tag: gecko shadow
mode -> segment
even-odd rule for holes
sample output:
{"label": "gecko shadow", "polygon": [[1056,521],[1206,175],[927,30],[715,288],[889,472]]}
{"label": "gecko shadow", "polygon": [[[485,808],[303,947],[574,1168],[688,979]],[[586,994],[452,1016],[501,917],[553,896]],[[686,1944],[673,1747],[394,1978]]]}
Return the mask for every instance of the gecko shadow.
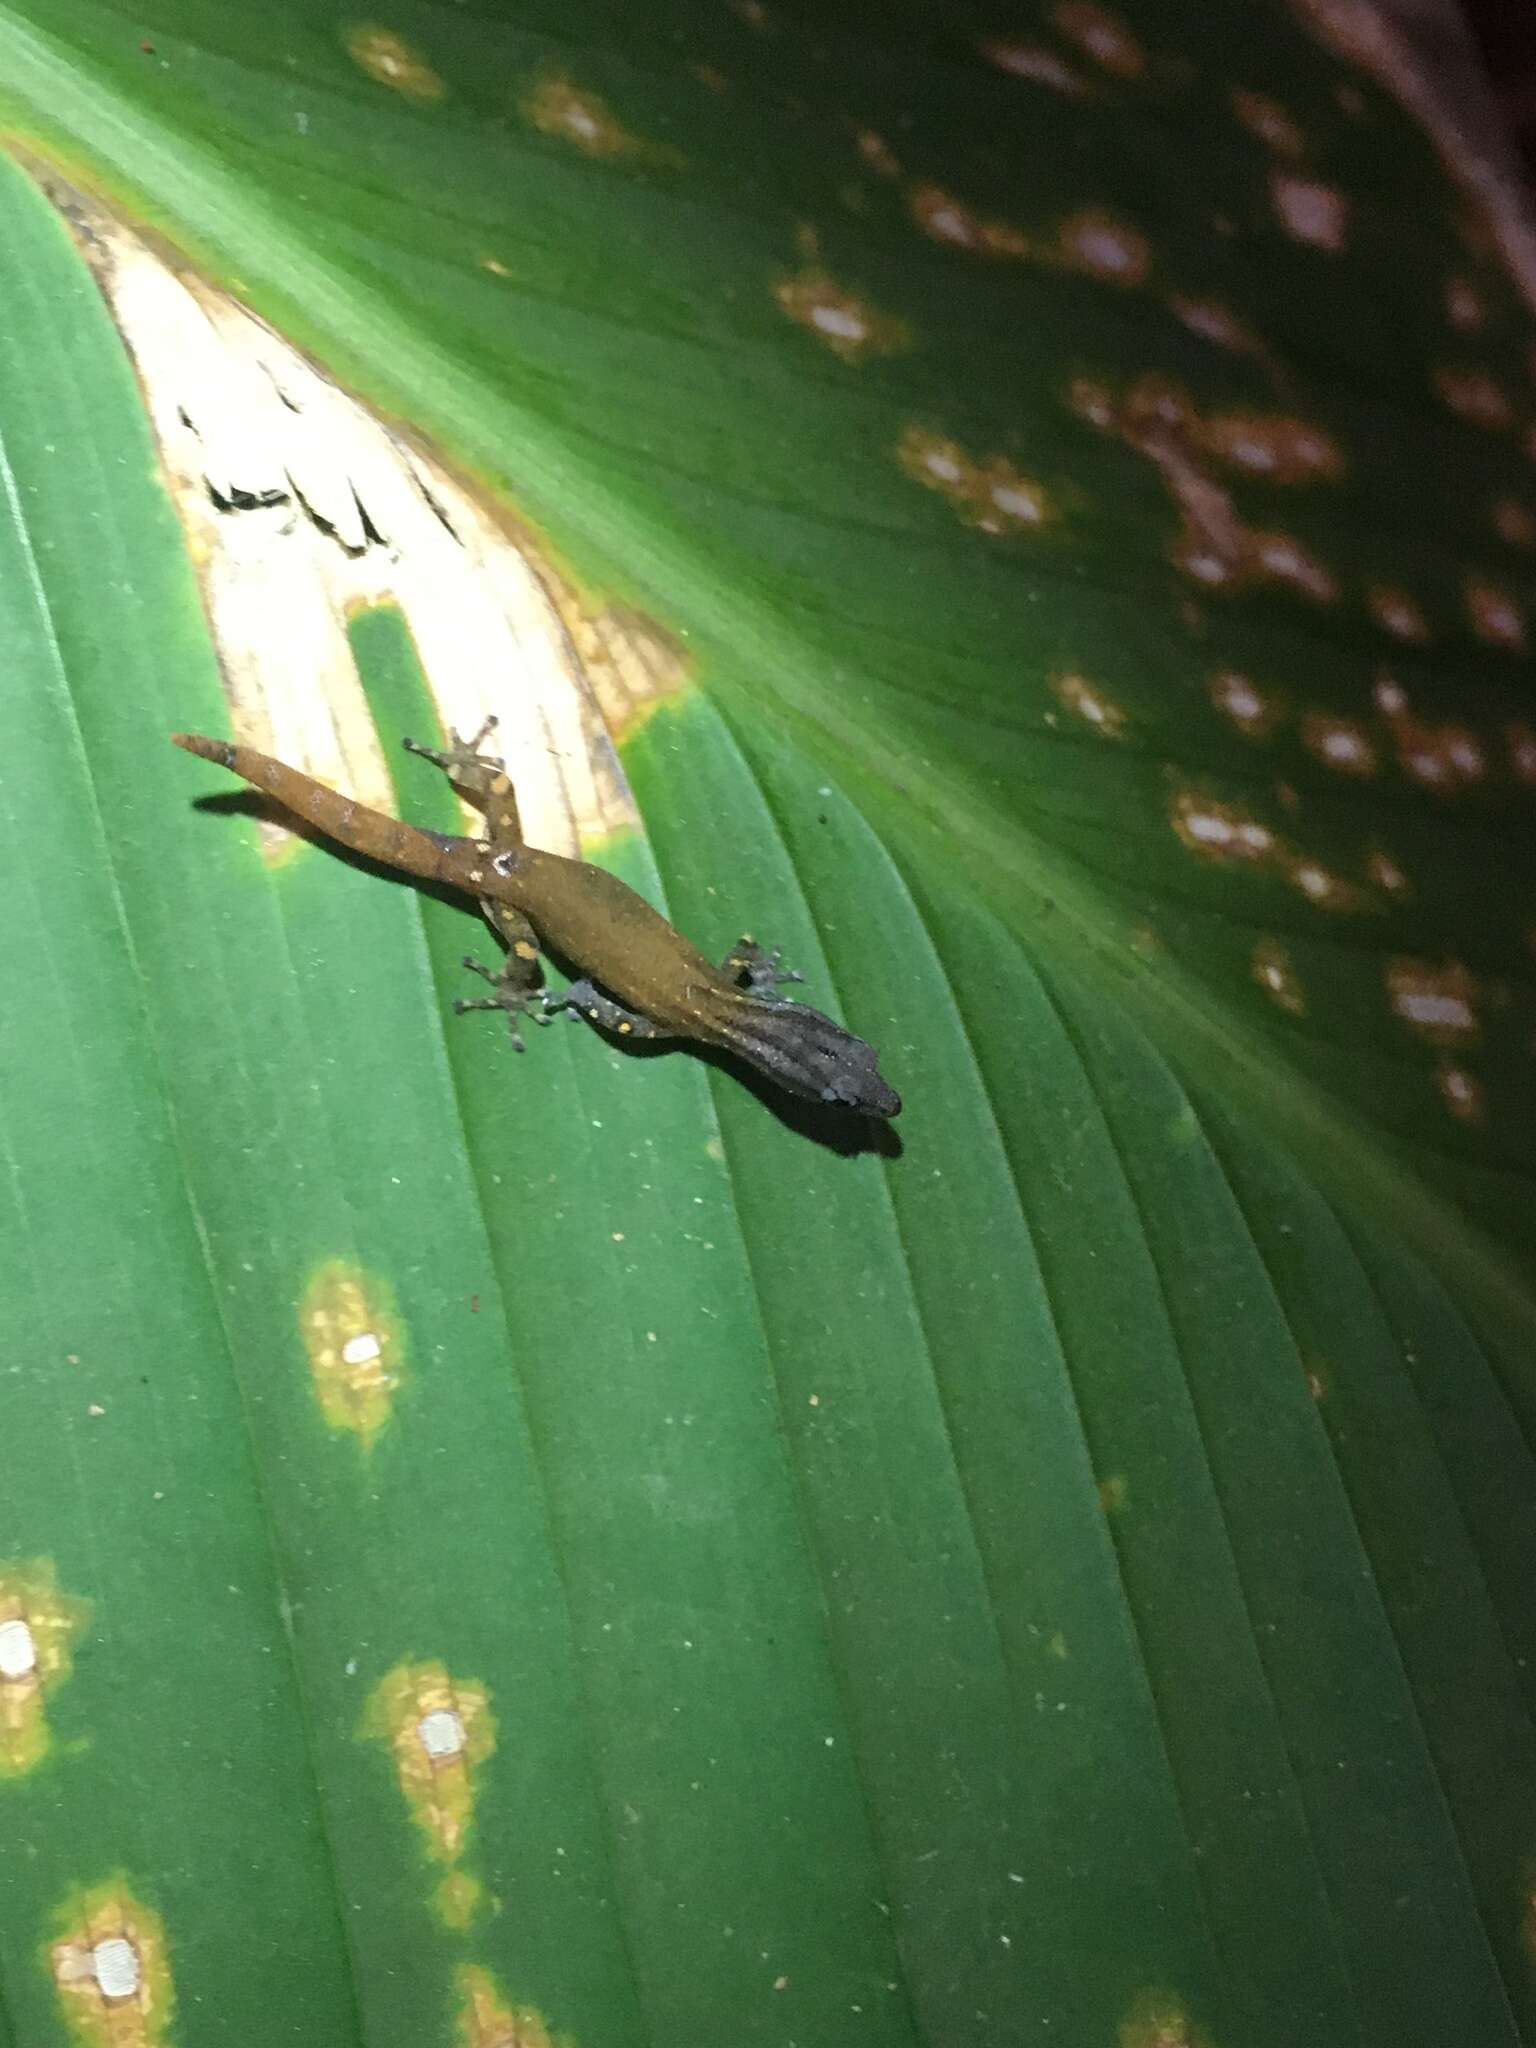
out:
{"label": "gecko shadow", "polygon": [[248,788],[210,794],[194,799],[192,809],[211,815],[244,817],[266,825],[280,826],[289,835],[366,876],[411,891],[462,912],[471,907],[463,891],[449,885],[416,876],[352,849],[265,794]]}
{"label": "gecko shadow", "polygon": [[902,1156],[904,1146],[898,1131],[887,1121],[840,1106],[818,1102],[781,1087],[729,1051],[683,1039],[647,1041],[624,1038],[577,1017],[572,1024],[580,1024],[626,1058],[639,1061],[682,1057],[714,1069],[751,1094],[783,1127],[841,1157],[853,1157],[869,1153],[893,1160]]}
{"label": "gecko shadow", "polygon": [[[840,1157],[872,1153],[891,1160],[901,1157],[905,1147],[890,1122],[798,1095],[780,1086],[729,1051],[682,1038],[650,1041],[621,1037],[580,1017],[570,1023],[584,1027],[627,1059],[687,1058],[716,1069],[750,1092],[781,1125]],[[249,788],[195,798],[193,809],[217,816],[242,816],[278,826],[366,876],[432,899],[486,928],[485,921],[460,889],[409,874],[349,848],[278,803]],[[545,948],[545,957],[571,979],[580,973],[579,967]],[[565,1020],[555,1018],[552,1029]]]}
{"label": "gecko shadow", "polygon": [[843,1158],[871,1154],[890,1160],[900,1159],[904,1150],[902,1138],[891,1122],[842,1107],[816,1102],[780,1087],[748,1065],[722,1050],[702,1046],[686,1045],[680,1048],[687,1056],[717,1068],[751,1093],[783,1126]]}

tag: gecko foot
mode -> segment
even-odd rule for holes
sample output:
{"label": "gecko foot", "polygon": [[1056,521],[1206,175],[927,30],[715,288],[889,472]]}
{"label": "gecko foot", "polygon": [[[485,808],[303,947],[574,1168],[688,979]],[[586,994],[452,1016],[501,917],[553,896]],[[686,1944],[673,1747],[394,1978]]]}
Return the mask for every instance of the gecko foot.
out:
{"label": "gecko foot", "polygon": [[802,983],[805,977],[797,971],[780,969],[783,949],[777,947],[766,953],[760,945],[748,935],[744,935],[722,962],[722,970],[754,994],[767,996],[778,985],[786,983]]}
{"label": "gecko foot", "polygon": [[520,963],[516,979],[505,968],[491,969],[468,954],[461,960],[464,967],[478,974],[492,985],[493,994],[485,998],[457,998],[452,1005],[456,1015],[472,1011],[500,1011],[506,1015],[511,1039],[515,1049],[520,1052],[527,1050],[519,1028],[519,1019],[525,1016],[542,1027],[550,1022],[546,993],[541,989],[529,987],[521,977],[523,971]]}
{"label": "gecko foot", "polygon": [[488,716],[474,736],[466,740],[451,728],[448,735],[449,743],[448,749],[435,749],[404,736],[401,743],[406,751],[430,760],[452,777],[461,777],[474,768],[484,768],[496,773],[504,770],[505,764],[502,758],[480,754],[479,748],[499,724],[495,714]]}

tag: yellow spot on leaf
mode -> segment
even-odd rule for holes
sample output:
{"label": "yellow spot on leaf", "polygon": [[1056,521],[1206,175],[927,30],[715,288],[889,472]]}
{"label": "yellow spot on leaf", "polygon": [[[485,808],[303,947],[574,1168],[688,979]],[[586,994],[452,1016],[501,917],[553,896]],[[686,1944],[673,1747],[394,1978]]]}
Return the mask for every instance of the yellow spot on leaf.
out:
{"label": "yellow spot on leaf", "polygon": [[47,1964],[65,2020],[74,2038],[86,2048],[158,2048],[169,2041],[175,1999],[163,1922],[149,1907],[135,1898],[124,1875],[73,1893],[55,1915],[53,1933],[47,1946]]}
{"label": "yellow spot on leaf", "polygon": [[1437,1068],[1436,1081],[1443,1103],[1451,1115],[1466,1123],[1480,1123],[1484,1116],[1484,1099],[1482,1087],[1477,1078],[1463,1067],[1447,1064]]}
{"label": "yellow spot on leaf", "polygon": [[470,1925],[484,1898],[484,1887],[478,1880],[462,1870],[454,1870],[444,1877],[432,1895],[433,1909],[443,1925],[461,1933]]}
{"label": "yellow spot on leaf", "polygon": [[1301,741],[1326,767],[1351,776],[1370,777],[1378,771],[1377,749],[1363,726],[1354,720],[1318,712],[1308,712],[1301,722]]}
{"label": "yellow spot on leaf", "polygon": [[627,159],[680,167],[684,159],[668,146],[654,143],[625,127],[600,95],[579,87],[559,73],[548,73],[519,102],[523,118],[539,132],[569,144],[592,158],[609,161]]}
{"label": "yellow spot on leaf", "polygon": [[89,1617],[87,1604],[59,1593],[53,1565],[44,1559],[0,1565],[0,1780],[29,1773],[50,1752],[51,1736],[45,1709],[47,1696],[68,1680],[72,1667],[71,1643]]}
{"label": "yellow spot on leaf", "polygon": [[418,50],[395,32],[373,23],[354,25],[345,32],[345,45],[354,62],[370,77],[418,103],[429,104],[442,100],[446,90],[443,80]]}
{"label": "yellow spot on leaf", "polygon": [[337,1259],[321,1266],[312,1277],[299,1310],[300,1326],[321,1411],[329,1427],[354,1433],[367,1451],[390,1418],[402,1378],[403,1335],[386,1286]]}
{"label": "yellow spot on leaf", "polygon": [[1209,687],[1211,699],[1216,709],[1228,717],[1241,733],[1250,738],[1267,738],[1288,716],[1288,706],[1284,697],[1276,691],[1262,689],[1248,676],[1235,670],[1221,670],[1211,677]]}
{"label": "yellow spot on leaf", "polygon": [[1052,679],[1051,688],[1062,705],[1106,738],[1114,739],[1122,736],[1126,720],[1125,710],[1100,688],[1077,674],[1061,674]]}
{"label": "yellow spot on leaf", "polygon": [[905,473],[915,481],[944,495],[964,523],[996,536],[1037,529],[1053,517],[1053,506],[1045,487],[1016,468],[1005,456],[974,457],[957,443],[914,423],[906,428],[896,454]]}
{"label": "yellow spot on leaf", "polygon": [[1320,908],[1335,912],[1355,912],[1365,907],[1367,899],[1364,891],[1336,873],[1314,858],[1303,856],[1288,862],[1288,876],[1294,887],[1310,902]]}
{"label": "yellow spot on leaf", "polygon": [[1373,885],[1388,894],[1405,895],[1411,893],[1411,885],[1407,876],[1397,861],[1380,846],[1370,849],[1366,859],[1366,873]]}
{"label": "yellow spot on leaf", "polygon": [[480,267],[490,274],[503,279],[508,278],[511,274],[507,266],[498,259],[492,256],[485,256],[480,259]]}
{"label": "yellow spot on leaf", "polygon": [[1182,2001],[1173,1992],[1158,1988],[1146,1990],[1137,1997],[1128,2014],[1117,2029],[1117,2048],[1212,2048],[1211,2037],[1194,2023]]}
{"label": "yellow spot on leaf", "polygon": [[457,2035],[459,2048],[555,2048],[542,2016],[532,2007],[512,2007],[493,1974],[479,1965],[461,1964],[456,1977],[457,2011]]}
{"label": "yellow spot on leaf", "polygon": [[496,1732],[486,1690],[478,1683],[453,1680],[440,1662],[398,1666],[378,1684],[365,1711],[361,1733],[387,1745],[393,1757],[398,1787],[432,1859],[452,1866],[462,1857],[475,1812],[475,1773],[494,1751]]}
{"label": "yellow spot on leaf", "polygon": [[1106,1513],[1112,1513],[1123,1508],[1128,1498],[1128,1482],[1123,1475],[1113,1475],[1100,1480],[1097,1490],[1101,1508]]}
{"label": "yellow spot on leaf", "polygon": [[839,285],[823,267],[809,263],[797,272],[777,279],[772,290],[782,310],[844,361],[854,365],[872,357],[898,353],[911,347],[911,332],[903,321],[876,308],[872,302]]}
{"label": "yellow spot on leaf", "polygon": [[1275,833],[1243,807],[1215,799],[1190,789],[1175,790],[1170,817],[1176,834],[1188,850],[1212,862],[1259,865],[1272,859],[1280,843]]}
{"label": "yellow spot on leaf", "polygon": [[1068,388],[1067,405],[1078,417],[1102,432],[1112,427],[1117,417],[1117,407],[1113,391],[1102,381],[1084,376],[1073,378]]}
{"label": "yellow spot on leaf", "polygon": [[873,130],[859,129],[856,135],[858,151],[865,164],[880,176],[891,179],[899,178],[902,172],[900,161],[884,138]]}
{"label": "yellow spot on leaf", "polygon": [[1478,983],[1463,963],[1452,960],[1439,964],[1408,956],[1393,957],[1385,972],[1390,1005],[1397,1017],[1414,1032],[1440,1047],[1465,1045],[1479,1036]]}
{"label": "yellow spot on leaf", "polygon": [[1251,972],[1259,987],[1281,1007],[1291,1014],[1299,1016],[1305,1014],[1307,1006],[1304,992],[1295,971],[1288,950],[1275,939],[1263,939],[1255,945],[1251,958]]}
{"label": "yellow spot on leaf", "polygon": [[982,220],[952,194],[937,185],[922,184],[913,188],[909,195],[909,206],[917,226],[933,239],[966,249],[980,250],[986,247]]}
{"label": "yellow spot on leaf", "polygon": [[1297,847],[1240,804],[1223,801],[1195,788],[1174,786],[1168,815],[1174,832],[1186,849],[1210,864],[1263,870],[1284,880],[1314,906],[1334,913],[1354,913],[1373,907],[1368,890],[1331,870],[1323,861]]}
{"label": "yellow spot on leaf", "polygon": [[979,515],[976,523],[989,531],[1000,532],[1013,529],[1038,527],[1050,517],[1050,502],[1042,486],[1026,476],[1004,457],[994,456],[985,461],[978,471]]}

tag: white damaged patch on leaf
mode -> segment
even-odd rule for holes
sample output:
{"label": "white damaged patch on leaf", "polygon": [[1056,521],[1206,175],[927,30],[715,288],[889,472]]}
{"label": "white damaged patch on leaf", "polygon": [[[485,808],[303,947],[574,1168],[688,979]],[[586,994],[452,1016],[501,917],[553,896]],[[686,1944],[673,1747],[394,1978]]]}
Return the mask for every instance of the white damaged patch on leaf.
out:
{"label": "white damaged patch on leaf", "polygon": [[[680,683],[682,666],[665,631],[636,615],[588,607],[537,551],[431,455],[390,428],[231,297],[182,272],[93,201],[44,172],[39,180],[74,229],[132,355],[201,589],[228,693],[234,735],[387,812],[395,808],[384,752],[398,736],[375,732],[347,635],[347,620],[369,607],[395,606],[405,619],[443,728],[473,734],[493,714],[531,842],[567,854],[637,817],[604,720],[626,720]],[[291,842],[275,824],[267,828],[273,853]]]}

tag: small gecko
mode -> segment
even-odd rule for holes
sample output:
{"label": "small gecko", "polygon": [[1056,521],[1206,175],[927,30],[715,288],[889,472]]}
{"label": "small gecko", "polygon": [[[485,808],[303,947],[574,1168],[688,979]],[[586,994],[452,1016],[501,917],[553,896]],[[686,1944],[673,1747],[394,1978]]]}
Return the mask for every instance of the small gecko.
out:
{"label": "small gecko", "polygon": [[[459,837],[418,828],[362,805],[257,749],[194,734],[172,734],[175,744],[242,777],[328,837],[376,862],[472,895],[508,950],[495,970],[466,955],[463,964],[491,983],[490,997],[457,1000],[454,1010],[489,1009],[506,1013],[514,1044],[521,1051],[520,1016],[545,1025],[560,1011],[577,1014],[625,1039],[691,1039],[735,1054],[797,1096],[872,1116],[894,1117],[902,1102],[878,1071],[876,1050],[813,1008],[774,993],[778,984],[803,977],[778,971],[779,957],[744,937],[717,968],[632,888],[602,868],[529,846],[523,838],[513,786],[502,761],[477,751],[496,722],[492,719],[468,742],[451,733],[447,751],[403,741],[406,749],[437,764],[485,815],[485,837]],[[553,953],[582,971],[562,995],[541,987],[540,950]]]}

